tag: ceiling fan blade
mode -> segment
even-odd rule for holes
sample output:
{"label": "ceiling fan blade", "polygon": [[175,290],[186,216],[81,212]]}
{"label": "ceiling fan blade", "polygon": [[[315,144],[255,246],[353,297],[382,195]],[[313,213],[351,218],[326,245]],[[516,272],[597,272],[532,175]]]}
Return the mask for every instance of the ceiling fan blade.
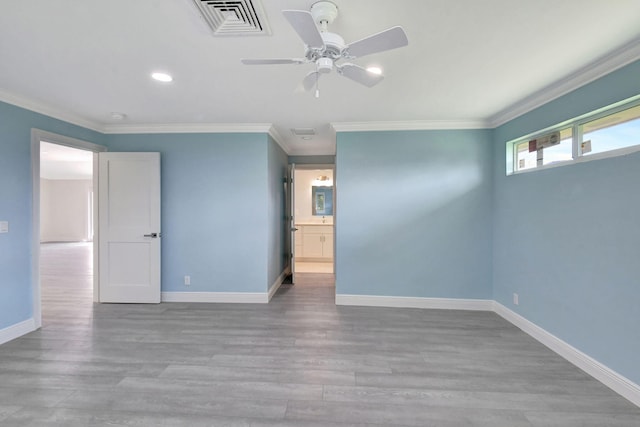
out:
{"label": "ceiling fan blade", "polygon": [[297,59],[293,58],[289,59],[283,58],[266,58],[264,59],[241,59],[241,62],[246,65],[268,65],[273,64],[271,65],[286,64],[301,64],[307,61],[303,59]]}
{"label": "ceiling fan blade", "polygon": [[317,26],[310,12],[299,10],[283,10],[282,12],[287,20],[307,46],[311,47],[320,48],[324,46],[324,42]]}
{"label": "ceiling fan blade", "polygon": [[302,83],[304,90],[309,91],[313,89],[313,88],[316,84],[317,80],[320,76],[320,73],[316,71],[311,71],[313,72],[308,73],[303,80]]}
{"label": "ceiling fan blade", "polygon": [[381,82],[384,78],[383,74],[378,74],[370,72],[363,68],[354,64],[347,63],[338,68],[339,73],[344,76],[363,85],[368,87],[372,87]]}
{"label": "ceiling fan blade", "polygon": [[396,26],[352,43],[346,48],[349,57],[360,57],[371,54],[402,47],[408,45],[408,39],[402,27]]}

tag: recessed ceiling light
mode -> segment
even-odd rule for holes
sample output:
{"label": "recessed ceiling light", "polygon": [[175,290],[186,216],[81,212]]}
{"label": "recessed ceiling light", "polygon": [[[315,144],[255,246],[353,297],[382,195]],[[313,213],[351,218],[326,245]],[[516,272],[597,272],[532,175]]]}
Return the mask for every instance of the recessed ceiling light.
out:
{"label": "recessed ceiling light", "polygon": [[166,73],[159,72],[155,72],[150,76],[154,79],[161,82],[170,82],[173,80],[172,76]]}
{"label": "recessed ceiling light", "polygon": [[373,67],[368,67],[366,70],[371,73],[373,74],[380,75],[382,74],[382,70],[380,67],[372,66]]}

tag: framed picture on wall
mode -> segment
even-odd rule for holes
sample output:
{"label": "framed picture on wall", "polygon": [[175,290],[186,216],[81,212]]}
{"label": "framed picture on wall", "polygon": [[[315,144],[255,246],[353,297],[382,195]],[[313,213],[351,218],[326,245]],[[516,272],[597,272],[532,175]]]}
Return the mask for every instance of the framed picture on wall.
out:
{"label": "framed picture on wall", "polygon": [[312,186],[312,214],[318,216],[333,215],[333,186]]}

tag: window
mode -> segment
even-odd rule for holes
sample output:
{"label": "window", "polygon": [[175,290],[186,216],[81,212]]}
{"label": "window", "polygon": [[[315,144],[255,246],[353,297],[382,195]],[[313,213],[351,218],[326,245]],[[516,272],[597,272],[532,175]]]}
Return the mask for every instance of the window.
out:
{"label": "window", "polygon": [[567,128],[560,131],[560,143],[546,148],[543,151],[543,165],[570,160],[572,160],[572,152],[573,128]]}
{"label": "window", "polygon": [[563,161],[572,160],[572,141],[573,129],[571,127],[560,130],[560,143],[539,149],[532,150],[530,142],[534,139],[524,141],[517,143],[515,151],[516,154],[514,170],[518,171],[535,168],[541,166]]}
{"label": "window", "polygon": [[636,145],[640,145],[640,105],[585,123],[581,126],[583,135],[581,147],[582,154],[586,156]]}
{"label": "window", "polygon": [[523,170],[535,168],[537,165],[537,155],[536,151],[529,151],[529,141],[524,141],[516,144],[515,155],[515,161],[514,170],[518,171]]}
{"label": "window", "polygon": [[551,165],[569,164],[581,161],[624,154],[634,151],[640,151],[640,94],[630,102],[626,101],[547,129],[538,133],[507,143],[507,174],[535,169]]}

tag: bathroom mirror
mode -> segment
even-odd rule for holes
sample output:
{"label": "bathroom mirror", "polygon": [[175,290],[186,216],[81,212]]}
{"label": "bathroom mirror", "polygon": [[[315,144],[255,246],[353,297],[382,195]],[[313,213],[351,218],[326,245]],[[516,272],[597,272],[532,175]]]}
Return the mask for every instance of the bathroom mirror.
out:
{"label": "bathroom mirror", "polygon": [[322,216],[333,215],[333,186],[312,186],[312,214],[315,216]]}

